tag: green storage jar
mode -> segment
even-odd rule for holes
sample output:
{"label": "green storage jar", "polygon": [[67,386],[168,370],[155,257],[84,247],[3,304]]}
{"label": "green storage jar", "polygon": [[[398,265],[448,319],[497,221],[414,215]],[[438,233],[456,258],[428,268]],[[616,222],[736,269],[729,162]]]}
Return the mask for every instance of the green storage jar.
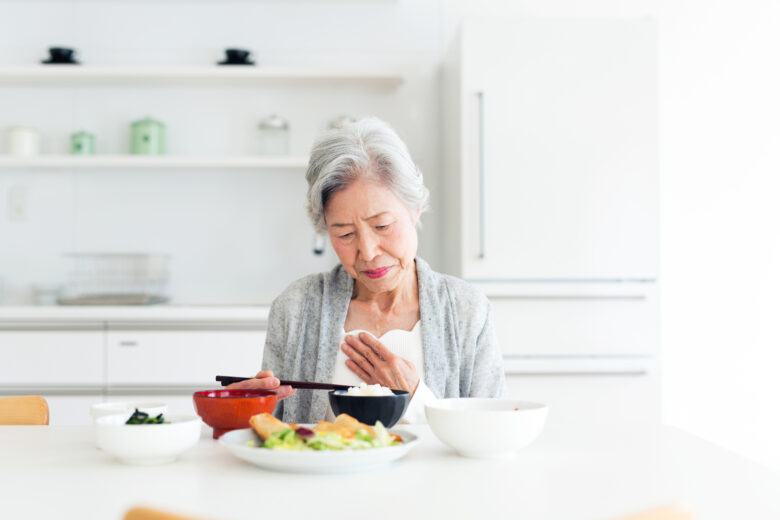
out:
{"label": "green storage jar", "polygon": [[150,118],[146,118],[132,123],[132,134],[131,153],[141,155],[164,155],[165,151],[165,124]]}
{"label": "green storage jar", "polygon": [[95,138],[93,134],[85,131],[82,131],[71,134],[71,155],[93,155],[95,152]]}

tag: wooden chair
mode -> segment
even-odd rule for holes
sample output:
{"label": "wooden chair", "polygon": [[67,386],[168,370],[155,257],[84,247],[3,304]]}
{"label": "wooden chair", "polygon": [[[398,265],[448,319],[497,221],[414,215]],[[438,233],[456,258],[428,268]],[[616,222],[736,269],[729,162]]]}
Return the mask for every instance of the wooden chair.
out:
{"label": "wooden chair", "polygon": [[47,401],[43,397],[37,396],[20,396],[16,397],[6,397],[0,398],[0,425],[49,425],[49,409]]}
{"label": "wooden chair", "polygon": [[678,506],[667,506],[659,508],[614,519],[615,520],[694,520],[694,516],[686,510]]}
{"label": "wooden chair", "polygon": [[122,520],[199,520],[193,517],[179,515],[150,508],[140,507],[135,507],[127,511]]}

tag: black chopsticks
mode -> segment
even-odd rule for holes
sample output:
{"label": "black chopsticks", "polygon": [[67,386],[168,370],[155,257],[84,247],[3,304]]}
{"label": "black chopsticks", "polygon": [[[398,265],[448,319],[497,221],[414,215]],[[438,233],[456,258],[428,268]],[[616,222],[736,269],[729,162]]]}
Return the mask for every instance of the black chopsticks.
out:
{"label": "black chopsticks", "polygon": [[[308,382],[285,380],[280,380],[280,385],[285,386],[291,386],[292,388],[322,390],[347,390],[351,387],[348,385],[344,385],[324,383],[314,382]],[[216,377],[216,381],[220,382],[222,386],[226,386],[230,384],[250,379],[253,379],[250,377],[242,377],[218,375]]]}

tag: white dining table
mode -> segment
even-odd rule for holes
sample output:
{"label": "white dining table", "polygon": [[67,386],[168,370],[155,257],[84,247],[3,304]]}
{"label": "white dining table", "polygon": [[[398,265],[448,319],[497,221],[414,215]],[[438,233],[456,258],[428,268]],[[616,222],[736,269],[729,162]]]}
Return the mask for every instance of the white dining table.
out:
{"label": "white dining table", "polygon": [[[201,441],[173,463],[155,466],[124,465],[96,448],[94,429],[89,426],[0,426],[0,519],[82,519],[119,520],[132,506],[145,506],[194,517],[228,520],[294,518],[380,518],[506,518],[552,520],[607,520],[621,515],[668,504],[684,505],[700,519],[747,520],[780,519],[780,474],[672,427],[638,423],[623,423],[606,427],[575,426],[554,432],[543,432],[540,438],[513,458],[500,460],[476,460],[461,457],[437,440],[427,425],[402,426],[419,437],[420,441],[406,457],[369,471],[340,474],[299,474],[267,471],[236,458],[212,438],[204,425]],[[485,431],[485,442],[505,432]]]}

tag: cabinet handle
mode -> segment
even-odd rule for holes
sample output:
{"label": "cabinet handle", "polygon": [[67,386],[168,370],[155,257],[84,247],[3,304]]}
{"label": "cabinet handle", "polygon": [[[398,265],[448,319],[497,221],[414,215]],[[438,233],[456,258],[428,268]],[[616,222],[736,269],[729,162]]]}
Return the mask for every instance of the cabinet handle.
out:
{"label": "cabinet handle", "polygon": [[479,250],[478,257],[484,259],[486,255],[486,230],[485,199],[486,195],[485,190],[486,179],[485,156],[485,112],[484,101],[485,95],[484,91],[477,91],[478,107],[478,118],[479,140],[478,147],[479,169]]}
{"label": "cabinet handle", "polygon": [[138,342],[136,341],[120,341],[119,344],[120,347],[136,347],[138,346]]}

